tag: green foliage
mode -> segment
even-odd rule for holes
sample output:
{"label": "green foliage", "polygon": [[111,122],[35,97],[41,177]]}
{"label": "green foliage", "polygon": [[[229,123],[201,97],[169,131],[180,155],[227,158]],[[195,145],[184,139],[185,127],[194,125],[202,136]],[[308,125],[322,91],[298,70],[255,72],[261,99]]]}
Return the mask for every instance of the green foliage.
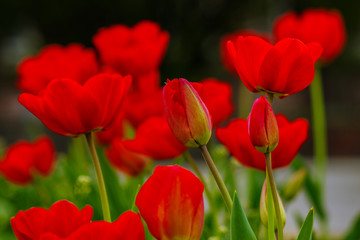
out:
{"label": "green foliage", "polygon": [[297,240],[311,240],[312,238],[312,233],[314,218],[314,208],[311,208],[302,226],[299,234]]}

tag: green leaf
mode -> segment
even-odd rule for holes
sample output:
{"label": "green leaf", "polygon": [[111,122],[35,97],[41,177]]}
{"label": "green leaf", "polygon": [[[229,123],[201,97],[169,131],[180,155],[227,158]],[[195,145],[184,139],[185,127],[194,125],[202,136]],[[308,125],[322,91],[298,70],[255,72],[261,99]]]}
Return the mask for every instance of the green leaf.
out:
{"label": "green leaf", "polygon": [[302,226],[298,237],[297,240],[311,240],[312,236],[312,231],[314,219],[314,208],[312,207],[309,212]]}
{"label": "green leaf", "polygon": [[230,227],[230,240],[256,240],[256,237],[250,225],[237,195],[236,191],[235,191],[233,199],[233,204],[231,212]]}
{"label": "green leaf", "polygon": [[344,240],[359,240],[360,238],[360,213],[355,219],[353,222],[352,226],[344,238]]}

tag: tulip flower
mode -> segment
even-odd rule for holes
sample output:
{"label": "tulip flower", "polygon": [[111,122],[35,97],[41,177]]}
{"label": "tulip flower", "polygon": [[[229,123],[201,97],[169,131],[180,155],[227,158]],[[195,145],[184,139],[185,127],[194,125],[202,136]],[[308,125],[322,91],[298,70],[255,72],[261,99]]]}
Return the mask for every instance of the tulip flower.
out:
{"label": "tulip flower", "polygon": [[336,58],[342,51],[344,47],[346,39],[346,33],[344,21],[341,13],[336,10],[316,9],[308,9],[299,15],[292,11],[286,13],[278,18],[275,22],[273,28],[274,35],[277,41],[287,37],[292,37],[297,38],[304,42],[304,43],[317,42],[323,47],[323,52],[320,58],[321,62],[329,62]]}
{"label": "tulip flower", "polygon": [[155,160],[163,160],[168,159],[175,158],[181,155],[187,148],[178,141],[171,130],[169,126],[165,117],[151,117],[145,121],[140,125],[136,131],[136,135],[134,139],[124,141],[124,146],[130,150],[136,152],[143,154],[150,157]]}
{"label": "tulip flower", "polygon": [[237,71],[234,65],[231,57],[228,51],[227,46],[228,41],[236,41],[237,37],[242,36],[256,36],[261,38],[268,42],[270,42],[269,37],[267,34],[263,33],[258,33],[252,30],[244,29],[246,30],[240,30],[233,33],[223,35],[220,41],[220,54],[222,62],[224,66],[231,74],[236,75]]}
{"label": "tulip flower", "polygon": [[248,117],[248,132],[251,142],[257,151],[264,153],[268,153],[273,151],[276,147],[278,143],[279,139],[279,132],[277,122],[273,111],[271,106],[265,97],[261,96],[259,99],[255,100],[254,104]]}
{"label": "tulip flower", "polygon": [[82,226],[90,222],[93,214],[92,206],[87,206],[80,210],[74,205],[65,200],[54,203],[49,210],[44,209],[39,207],[35,207],[25,211],[21,211],[15,215],[11,220],[11,225],[15,234],[19,240],[35,240],[39,239],[41,235],[48,232],[53,233],[59,237],[65,238]]}
{"label": "tulip flower", "polygon": [[[99,52],[100,58],[102,62],[107,70],[124,75],[131,74],[134,78],[134,88],[140,88],[141,77],[150,73],[150,72],[157,71],[164,55],[169,41],[169,35],[166,31],[162,31],[160,27],[157,23],[149,21],[142,21],[132,27],[130,27],[123,25],[115,25],[100,29],[97,34],[93,37],[93,42]],[[157,80],[157,85],[159,80]]]}
{"label": "tulip flower", "polygon": [[19,96],[19,102],[42,121],[49,129],[59,134],[74,137],[92,131],[100,131],[107,128],[112,122],[118,114],[124,98],[131,84],[131,76],[123,77],[117,74],[98,74],[91,78],[83,85],[73,80],[65,78],[53,80],[39,95],[33,95],[28,93],[24,93]]}
{"label": "tulip flower", "polygon": [[253,36],[245,37],[239,36],[237,40],[228,42],[228,50],[239,75],[245,86],[252,92],[264,92],[272,95],[278,98],[282,98],[298,92],[307,87],[313,80],[315,72],[314,64],[321,54],[322,48],[319,44],[314,42],[305,44],[299,40],[291,38],[286,38],[273,45],[258,37]]}
{"label": "tulip flower", "polygon": [[[236,119],[231,121],[224,127],[220,127],[214,132],[217,138],[240,163],[248,167],[254,168],[265,172],[266,167],[263,154],[256,150],[251,143],[248,131],[248,122],[244,119]],[[279,141],[277,146],[271,154],[272,156],[272,168],[276,169],[288,166],[298,153],[302,145],[304,144],[308,137],[309,125],[307,119],[297,119],[291,122],[282,114],[277,114],[276,116],[279,132]]]}
{"label": "tulip flower", "polygon": [[199,240],[201,236],[204,222],[204,212],[203,193],[204,187],[200,180],[191,172],[179,166],[157,166],[154,171],[153,175],[144,183],[137,196],[136,203],[142,217],[146,222],[150,232],[157,240],[174,240],[178,239],[191,240]]}
{"label": "tulip flower", "polygon": [[11,220],[11,224],[14,232],[19,240],[115,240],[119,239],[126,240],[145,240],[144,229],[139,215],[130,211],[123,213],[117,220],[112,223],[104,221],[97,221],[91,222],[93,211],[91,206],[85,206],[82,210],[78,210],[76,206],[65,200],[54,203],[49,210],[37,207],[32,208],[28,210],[19,212]]}
{"label": "tulip flower", "polygon": [[85,49],[81,44],[71,44],[67,46],[51,45],[46,46],[37,56],[32,57],[28,57],[19,64],[17,68],[19,79],[16,86],[21,90],[28,93],[37,94],[47,86],[50,81],[56,78],[70,78],[82,84],[91,77],[99,72],[99,69],[95,52],[91,49]]}
{"label": "tulip flower", "polygon": [[204,103],[195,89],[187,80],[180,78],[181,79],[168,80],[166,85],[163,90],[163,100],[165,113],[168,123],[176,138],[183,144],[188,147],[199,147],[207,144],[211,136],[212,126],[210,115],[208,110]]}
{"label": "tulip flower", "polygon": [[115,138],[112,142],[109,149],[107,149],[106,154],[111,163],[117,168],[131,176],[135,176],[141,173],[150,161],[149,157],[139,153],[129,150],[124,144],[125,141],[120,138]]}
{"label": "tulip flower", "polygon": [[10,146],[6,151],[4,158],[0,160],[0,173],[8,180],[16,184],[26,184],[31,182],[35,174],[39,174],[45,176],[49,175],[52,169],[53,165],[55,161],[55,149],[53,144],[50,138],[46,137],[40,137],[33,143],[26,141],[19,141]]}

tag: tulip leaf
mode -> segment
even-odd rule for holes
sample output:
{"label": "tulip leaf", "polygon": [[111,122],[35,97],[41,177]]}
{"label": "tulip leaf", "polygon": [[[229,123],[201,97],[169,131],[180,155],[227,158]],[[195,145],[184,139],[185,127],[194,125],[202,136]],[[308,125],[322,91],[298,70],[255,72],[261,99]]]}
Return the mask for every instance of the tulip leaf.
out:
{"label": "tulip leaf", "polygon": [[355,219],[351,227],[344,238],[344,240],[356,240],[360,239],[360,213]]}
{"label": "tulip leaf", "polygon": [[230,240],[256,240],[256,237],[249,223],[236,192],[234,194],[233,200],[233,204],[231,212],[230,225]]}
{"label": "tulip leaf", "polygon": [[309,212],[306,218],[303,223],[299,234],[297,240],[311,240],[312,238],[312,233],[314,218],[314,208],[312,207]]}

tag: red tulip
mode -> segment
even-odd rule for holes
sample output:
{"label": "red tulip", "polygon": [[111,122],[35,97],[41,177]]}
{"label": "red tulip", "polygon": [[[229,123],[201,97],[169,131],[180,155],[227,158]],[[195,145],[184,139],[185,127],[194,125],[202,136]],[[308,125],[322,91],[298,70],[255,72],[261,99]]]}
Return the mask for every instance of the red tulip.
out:
{"label": "red tulip", "polygon": [[196,240],[200,239],[202,232],[204,220],[204,212],[203,193],[204,187],[200,180],[191,172],[179,166],[157,166],[154,171],[153,175],[144,183],[137,196],[136,200],[136,204],[140,211],[141,215],[147,224],[150,232],[157,240],[172,240],[179,239]]}
{"label": "red tulip", "polygon": [[96,137],[98,142],[103,145],[109,145],[114,138],[120,138],[124,137],[125,128],[124,105],[123,108],[121,112],[116,116],[114,120],[104,131],[96,132]]}
{"label": "red tulip", "polygon": [[107,149],[106,154],[111,163],[117,168],[129,175],[135,176],[141,173],[150,161],[148,157],[142,154],[129,150],[126,146],[121,138],[114,138],[109,149]]}
{"label": "red tulip", "polygon": [[305,43],[318,42],[323,48],[323,52],[320,58],[322,62],[329,62],[336,58],[342,51],[344,47],[346,39],[346,34],[345,25],[341,13],[336,10],[316,9],[307,9],[300,15],[298,15],[294,12],[289,12],[278,18],[274,24],[273,31],[277,41],[287,37],[294,37],[299,39]]}
{"label": "red tulip", "polygon": [[148,156],[156,160],[162,160],[169,159],[177,157],[183,153],[187,148],[178,141],[172,132],[169,126],[165,117],[151,117],[145,121],[139,126],[137,130],[135,139],[125,141],[124,144],[127,148],[131,150]]}
{"label": "red tulip", "polygon": [[193,87],[197,90],[201,98],[205,104],[212,118],[212,122],[213,126],[217,126],[231,116],[234,110],[234,105],[232,101],[232,90],[231,85],[225,82],[222,82],[214,78],[209,78],[201,81],[200,86],[196,86],[192,83]]}
{"label": "red tulip", "polygon": [[321,54],[322,48],[318,43],[314,43],[303,44],[300,40],[287,38],[283,39],[273,46],[261,38],[251,36],[245,37],[239,36],[235,42],[228,41],[228,49],[241,79],[246,87],[253,92],[263,92],[275,95],[275,97],[282,98],[300,91],[306,87],[312,82],[315,73],[314,64]]}
{"label": "red tulip", "polygon": [[229,34],[223,35],[220,41],[220,53],[222,62],[225,67],[231,74],[236,75],[237,75],[237,71],[233,63],[232,58],[228,51],[227,46],[227,42],[230,41],[236,42],[237,37],[242,36],[256,36],[261,38],[268,42],[270,42],[269,37],[267,34],[254,32],[256,31],[245,29],[247,30],[240,30]]}
{"label": "red tulip", "polygon": [[49,175],[52,169],[55,159],[55,149],[53,144],[50,138],[46,137],[40,137],[33,143],[25,141],[19,141],[9,147],[6,152],[4,158],[0,160],[0,173],[8,180],[14,183],[19,184],[25,184],[31,182],[34,174],[38,173],[45,176]]}
{"label": "red tulip", "polygon": [[125,100],[124,104],[124,108],[125,118],[136,128],[144,121],[148,118],[154,116],[162,116],[164,112],[162,93],[162,89],[159,87],[151,89],[151,88],[146,91],[141,91],[135,90],[129,93]]}
{"label": "red tulip", "polygon": [[272,152],[278,144],[279,138],[279,132],[277,122],[275,116],[271,106],[265,97],[261,96],[260,98],[256,99],[254,103],[250,113],[248,117],[248,132],[252,144],[258,152],[267,153]]}
{"label": "red tulip", "polygon": [[71,44],[65,47],[57,45],[52,45],[46,46],[36,57],[28,57],[19,64],[17,71],[19,75],[19,79],[17,85],[20,90],[34,94],[38,94],[41,90],[45,89],[50,81],[55,78],[70,78],[82,84],[88,79],[99,72],[98,64],[96,58],[95,52],[91,49],[85,49],[81,44]]}
{"label": "red tulip", "polygon": [[[246,119],[236,119],[229,122],[227,126],[223,128],[218,128],[215,133],[217,138],[239,162],[246,166],[265,171],[266,167],[265,162],[264,155],[256,150],[252,145],[248,132],[248,125]],[[274,169],[284,167],[290,164],[295,157],[306,140],[307,141],[309,124],[306,119],[298,119],[292,122],[291,122],[283,115],[277,114],[276,117],[279,130],[279,142],[277,147],[272,153],[272,168]]]}
{"label": "red tulip", "polygon": [[134,87],[138,86],[137,81],[138,77],[158,69],[167,47],[169,39],[169,34],[161,29],[158,24],[150,21],[143,21],[130,28],[124,25],[114,25],[110,27],[100,29],[98,33],[93,38],[93,42],[99,52],[102,61],[106,68],[123,75],[130,74],[135,78]]}
{"label": "red tulip", "polygon": [[48,233],[52,233],[61,238],[65,238],[82,226],[90,222],[93,214],[93,210],[89,205],[80,210],[75,205],[65,200],[54,203],[49,210],[37,207],[32,208],[28,210],[17,213],[16,216],[11,219],[11,224],[14,232],[19,240],[38,240],[42,234]]}
{"label": "red tulip", "polygon": [[188,147],[198,147],[207,144],[211,136],[212,127],[210,115],[208,110],[204,103],[195,89],[187,80],[180,78],[181,79],[168,80],[166,85],[163,90],[163,100],[165,113],[168,123],[176,138],[183,144]]}
{"label": "red tulip", "polygon": [[131,84],[131,76],[123,77],[117,74],[99,74],[89,79],[83,86],[71,79],[55,79],[48,85],[46,89],[36,96],[28,93],[24,93],[19,96],[19,102],[42,121],[50,130],[62,135],[75,136],[92,131],[99,131],[108,127],[118,114],[124,98]]}
{"label": "red tulip", "polygon": [[80,211],[71,203],[65,200],[56,203],[48,210],[41,208],[32,208],[26,211],[20,211],[16,216],[11,219],[11,225],[16,235],[19,240],[105,240],[145,240],[144,229],[139,214],[129,211],[122,214],[117,220],[112,223],[102,221],[90,222],[92,217],[93,212],[92,207],[87,206]]}

